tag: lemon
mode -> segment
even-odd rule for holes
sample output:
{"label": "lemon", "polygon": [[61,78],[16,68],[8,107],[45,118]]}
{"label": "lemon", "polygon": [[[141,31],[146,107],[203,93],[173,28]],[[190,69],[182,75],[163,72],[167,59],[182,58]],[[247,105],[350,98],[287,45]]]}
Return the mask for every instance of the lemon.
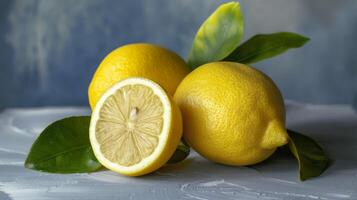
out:
{"label": "lemon", "polygon": [[152,44],[139,43],[137,44],[129,44],[116,49],[107,55],[102,62],[101,62],[94,75],[88,89],[89,103],[93,110],[98,100],[106,90],[119,81],[131,77],[143,77],[154,81],[163,87],[167,91],[169,95],[173,95],[179,83],[189,72],[187,65],[183,59],[173,52],[169,50]]}
{"label": "lemon", "polygon": [[172,100],[158,84],[150,80],[142,78],[129,78],[117,83],[103,94],[92,113],[90,128],[90,140],[95,156],[102,165],[109,169],[122,174],[130,176],[137,176],[149,173],[157,169],[166,163],[171,157],[180,141],[182,134],[182,122],[180,110]]}
{"label": "lemon", "polygon": [[238,166],[251,165],[262,161],[269,157],[277,147],[288,143],[288,137],[285,127],[285,113],[283,99],[278,89],[270,78],[261,72],[246,65],[230,62],[213,62],[199,67],[185,77],[178,87],[174,97],[174,99],[181,109],[183,120],[183,133],[186,140],[197,152],[208,159],[219,163]]}

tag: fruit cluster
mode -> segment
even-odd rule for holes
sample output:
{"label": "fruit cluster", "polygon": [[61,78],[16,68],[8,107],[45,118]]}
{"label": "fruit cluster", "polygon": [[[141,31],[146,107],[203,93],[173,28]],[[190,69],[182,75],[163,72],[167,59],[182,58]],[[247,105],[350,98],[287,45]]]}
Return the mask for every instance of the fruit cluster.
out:
{"label": "fruit cluster", "polygon": [[300,176],[302,180],[319,175],[327,168],[328,160],[322,149],[311,139],[301,134],[285,129],[285,112],[283,98],[278,88],[270,78],[260,71],[248,65],[280,54],[291,48],[302,47],[309,39],[298,34],[285,32],[257,35],[240,45],[244,29],[244,25],[239,3],[231,2],[222,5],[203,23],[195,36],[187,63],[175,53],[157,45],[141,43],[125,45],[116,49],[106,56],[97,69],[89,86],[88,95],[92,113],[91,117],[72,117],[57,121],[47,127],[36,140],[25,163],[26,167],[43,171],[61,173],[86,172],[96,171],[102,166],[125,175],[137,176],[149,173],[168,163],[175,163],[184,160],[189,154],[190,146],[201,155],[208,159],[221,164],[240,166],[252,165],[265,160],[274,153],[277,148],[286,144],[299,163]]}

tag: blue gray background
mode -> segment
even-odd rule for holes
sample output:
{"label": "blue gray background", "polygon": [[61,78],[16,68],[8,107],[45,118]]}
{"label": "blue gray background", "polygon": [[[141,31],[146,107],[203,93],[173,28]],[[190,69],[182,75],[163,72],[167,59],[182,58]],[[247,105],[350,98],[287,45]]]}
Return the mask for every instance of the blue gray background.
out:
{"label": "blue gray background", "polygon": [[[155,43],[171,49],[186,58],[196,30],[208,15],[223,1],[214,0],[68,0],[0,0],[0,108],[9,107],[33,106],[72,105],[87,105],[87,87],[93,73],[103,57],[113,49],[124,44],[136,42],[146,42]],[[246,23],[245,40],[256,33],[269,33],[281,31],[293,31],[307,36],[312,39],[304,48],[293,50],[279,57],[253,65],[271,76],[281,89],[285,98],[311,103],[332,104],[352,104],[357,101],[357,0],[241,0]]]}

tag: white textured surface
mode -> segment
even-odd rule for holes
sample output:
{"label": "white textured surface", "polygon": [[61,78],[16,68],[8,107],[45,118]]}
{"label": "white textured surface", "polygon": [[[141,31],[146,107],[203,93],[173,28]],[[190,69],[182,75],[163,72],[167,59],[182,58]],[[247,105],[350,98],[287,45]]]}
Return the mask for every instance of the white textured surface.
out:
{"label": "white textured surface", "polygon": [[67,116],[88,114],[89,110],[82,108],[53,108],[31,109],[10,109],[3,111],[0,115],[0,200],[12,199],[16,200],[71,199],[189,199],[199,200],[212,199],[240,199],[244,200],[257,199],[282,199],[290,200],[313,199],[357,199],[357,115],[351,107],[342,105],[317,106],[289,103],[288,104],[288,127],[302,132],[311,136],[321,144],[333,160],[332,166],[321,176],[304,182],[300,182],[297,175],[297,165],[294,159],[283,155],[275,156],[261,164],[251,167],[231,167],[215,164],[204,159],[194,153],[183,163],[173,166],[166,166],[154,173],[146,176],[134,178],[126,177],[107,171],[103,171],[90,174],[77,174],[63,175],[43,173],[25,169],[22,164],[31,145],[40,131],[53,121]]}

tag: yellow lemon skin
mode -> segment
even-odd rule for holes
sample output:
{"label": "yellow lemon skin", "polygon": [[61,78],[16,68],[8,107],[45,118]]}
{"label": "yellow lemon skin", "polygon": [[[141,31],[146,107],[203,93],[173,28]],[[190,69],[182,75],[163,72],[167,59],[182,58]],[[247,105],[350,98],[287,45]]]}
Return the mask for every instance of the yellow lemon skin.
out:
{"label": "yellow lemon skin", "polygon": [[261,72],[246,65],[230,62],[213,62],[199,67],[185,77],[178,87],[174,96],[174,99],[179,106],[181,110],[183,118],[183,133],[186,140],[197,152],[206,158],[215,162],[228,165],[241,166],[256,164],[266,159],[275,151],[277,147],[288,143],[288,136],[285,127],[285,113],[283,99],[281,93],[271,79]]}
{"label": "yellow lemon skin", "polygon": [[93,77],[88,90],[89,104],[93,110],[97,102],[104,92],[117,82],[130,77],[141,77],[149,79],[156,82],[164,88],[169,95],[173,95],[180,81],[189,73],[189,69],[185,61],[176,54],[169,50],[156,45],[143,43],[138,43],[134,44],[130,44],[122,46],[109,53],[100,64]]}

